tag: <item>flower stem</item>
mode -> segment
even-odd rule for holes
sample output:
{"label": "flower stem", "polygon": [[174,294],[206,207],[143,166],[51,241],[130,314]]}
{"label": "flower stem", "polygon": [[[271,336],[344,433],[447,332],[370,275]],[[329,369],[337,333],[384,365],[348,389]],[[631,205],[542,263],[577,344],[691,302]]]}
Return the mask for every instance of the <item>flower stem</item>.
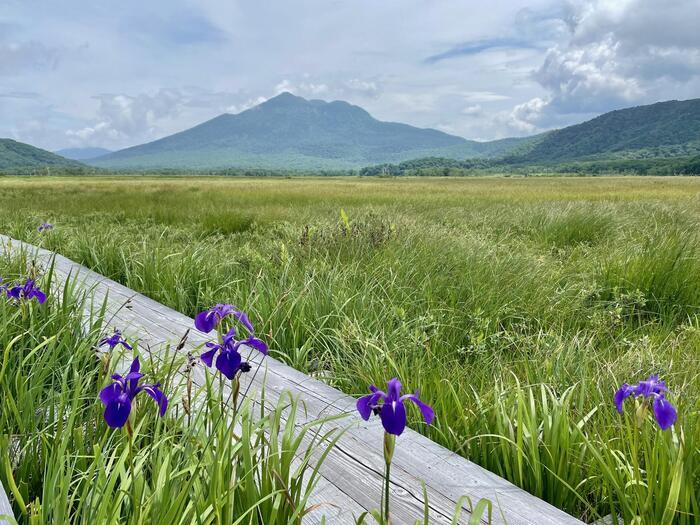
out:
{"label": "flower stem", "polygon": [[238,399],[240,391],[240,373],[238,373],[234,380],[232,397],[233,403],[232,402],[233,414],[235,418],[238,406]]}
{"label": "flower stem", "polygon": [[132,517],[134,517],[138,510],[136,500],[136,478],[134,456],[134,443],[133,430],[129,419],[127,419],[126,430],[128,436],[129,448],[129,463],[131,478],[131,495]]}
{"label": "flower stem", "polygon": [[384,484],[383,507],[382,517],[383,519],[383,525],[388,525],[390,517],[390,474],[391,464],[395,447],[395,436],[385,431],[384,436],[384,448],[385,470]]}
{"label": "flower stem", "polygon": [[389,525],[390,505],[389,497],[390,491],[390,474],[391,462],[385,464],[384,494],[383,524],[385,525]]}

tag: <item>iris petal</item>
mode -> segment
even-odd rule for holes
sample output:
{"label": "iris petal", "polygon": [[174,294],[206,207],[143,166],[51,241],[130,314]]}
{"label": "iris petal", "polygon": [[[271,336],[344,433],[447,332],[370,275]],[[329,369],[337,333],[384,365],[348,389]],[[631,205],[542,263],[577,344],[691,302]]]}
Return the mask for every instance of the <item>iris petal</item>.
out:
{"label": "iris petal", "polygon": [[248,331],[250,334],[254,333],[254,328],[247,315],[247,314],[241,311],[235,311],[234,315]]}
{"label": "iris petal", "polygon": [[143,385],[143,390],[151,397],[152,397],[159,407],[159,416],[163,416],[165,414],[168,404],[168,400],[167,398],[160,389],[158,385]]}
{"label": "iris petal", "polygon": [[99,398],[101,402],[105,405],[107,405],[118,398],[122,394],[123,390],[121,384],[117,382],[113,382],[113,383],[104,388],[100,391]]}
{"label": "iris petal", "polygon": [[213,360],[214,356],[218,350],[218,348],[214,348],[206,352],[202,353],[200,357],[207,367],[211,367],[213,363]]}
{"label": "iris petal", "polygon": [[659,381],[659,376],[655,374],[650,376],[647,380],[640,381],[638,385],[634,389],[634,395],[648,397],[667,391],[664,381]]}
{"label": "iris petal", "polygon": [[226,351],[219,354],[216,361],[216,368],[229,379],[234,379],[242,360],[241,356],[238,352],[230,351]]}
{"label": "iris petal", "polygon": [[674,406],[663,396],[658,396],[654,399],[653,406],[654,416],[661,429],[666,430],[674,424],[677,418],[677,412]]}
{"label": "iris petal", "polygon": [[384,428],[387,433],[395,435],[401,435],[405,428],[406,424],[406,413],[403,403],[397,400],[398,401],[389,402],[385,401],[380,412],[380,417]]}
{"label": "iris petal", "polygon": [[233,327],[222,337],[224,345],[228,345],[229,344],[233,341],[236,333],[235,327]]}
{"label": "iris petal", "polygon": [[623,403],[626,398],[633,394],[634,390],[629,384],[625,383],[618,389],[614,395],[614,402],[619,413],[622,413],[623,409]]}
{"label": "iris petal", "polygon": [[240,342],[242,344],[257,350],[264,355],[268,355],[268,347],[266,343],[259,339],[254,337],[250,337]]}
{"label": "iris petal", "polygon": [[216,316],[210,311],[205,311],[198,314],[195,318],[194,322],[196,329],[202,332],[207,333],[212,331],[215,327],[217,323]]}
{"label": "iris petal", "polygon": [[393,378],[388,381],[387,396],[390,401],[398,401],[400,397],[401,389],[402,386],[400,380],[397,378]]}
{"label": "iris petal", "polygon": [[124,378],[125,381],[128,381],[128,388],[133,396],[137,392],[138,382],[143,376],[140,372],[140,361],[137,356],[132,363],[128,374]]}
{"label": "iris petal", "polygon": [[124,425],[128,419],[131,409],[131,402],[127,396],[123,395],[107,404],[104,414],[104,418],[110,428],[118,428],[124,426]]}
{"label": "iris petal", "polygon": [[417,394],[409,394],[401,397],[402,404],[404,400],[409,400],[413,402],[417,405],[420,410],[424,420],[429,425],[433,422],[434,418],[434,411],[432,407],[422,402],[419,398]]}
{"label": "iris petal", "polygon": [[357,400],[356,407],[362,418],[367,421],[372,413],[372,409],[376,404],[381,395],[377,393],[373,393],[362,397]]}
{"label": "iris petal", "polygon": [[33,297],[35,297],[39,303],[39,304],[43,304],[45,303],[47,298],[45,294],[36,288],[32,293]]}

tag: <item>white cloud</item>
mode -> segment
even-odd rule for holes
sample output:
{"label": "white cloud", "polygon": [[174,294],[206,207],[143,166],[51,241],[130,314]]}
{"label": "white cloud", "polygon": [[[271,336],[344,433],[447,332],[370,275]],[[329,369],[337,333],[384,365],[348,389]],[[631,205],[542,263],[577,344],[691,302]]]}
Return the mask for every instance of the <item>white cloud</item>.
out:
{"label": "white cloud", "polygon": [[234,104],[227,107],[226,110],[227,113],[236,114],[251,108],[264,102],[269,99],[263,96],[259,96],[257,97],[250,98],[244,102],[239,104]]}
{"label": "white cloud", "polygon": [[131,138],[152,139],[157,135],[159,121],[178,116],[187,100],[182,93],[176,90],[161,89],[152,95],[146,94],[131,96],[124,94],[102,94],[95,97],[99,102],[96,121],[90,125],[75,130],[67,130],[66,135],[71,138],[80,140],[86,143],[98,143],[104,145],[112,145]]}
{"label": "white cloud", "polygon": [[621,43],[612,35],[606,35],[603,40],[580,47],[570,47],[564,50],[556,47],[549,51],[543,64],[535,74],[537,81],[550,92],[550,104],[555,104],[561,112],[576,113],[594,111],[604,111],[614,104],[626,104],[634,101],[645,95],[638,78],[625,72],[627,65],[622,62],[630,57],[623,57],[620,52]]}
{"label": "white cloud", "polygon": [[92,97],[98,101],[95,118],[88,125],[67,130],[66,134],[72,145],[86,145],[97,144],[108,147],[121,147],[129,142],[152,140],[196,124],[207,118],[211,118],[225,112],[238,112],[265,101],[265,97],[253,98],[239,102],[243,95],[237,93],[213,92],[195,88],[181,88],[179,89],[160,89],[152,93],[142,93],[137,95],[121,94],[102,94]]}
{"label": "white cloud", "polygon": [[381,94],[381,89],[378,83],[374,81],[363,80],[359,78],[352,78],[344,83],[344,87],[347,92],[360,95],[366,97],[375,98]]}
{"label": "white cloud", "polygon": [[482,106],[478,104],[473,104],[475,105],[470,105],[464,108],[462,111],[463,114],[473,116],[479,116],[483,114],[483,108]]}
{"label": "white cloud", "polygon": [[302,97],[331,99],[348,97],[365,98],[376,98],[382,91],[380,85],[377,81],[358,78],[345,79],[338,75],[333,75],[324,81],[309,74],[303,74],[297,79],[285,78],[274,87],[273,91],[275,95],[284,92],[290,92]]}
{"label": "white cloud", "polygon": [[329,92],[329,88],[327,84],[323,83],[316,83],[308,81],[293,82],[289,79],[284,79],[276,85],[274,89],[275,94],[279,94],[283,92],[291,92],[301,96],[308,96],[313,97],[325,95]]}
{"label": "white cloud", "polygon": [[474,91],[472,92],[465,92],[461,94],[465,101],[472,102],[490,102],[507,100],[512,97],[505,95],[488,91]]}
{"label": "white cloud", "polygon": [[[300,2],[227,2],[223,0],[154,0],[145,4],[132,0],[111,4],[65,0],[59,3],[45,3],[40,13],[26,2],[11,1],[3,10],[3,24],[13,25],[12,39],[39,43],[47,49],[60,49],[59,59],[40,70],[26,68],[14,60],[0,81],[0,93],[37,91],[42,99],[31,107],[0,108],[0,136],[12,134],[52,150],[77,143],[114,148],[133,145],[184,129],[222,113],[241,111],[285,89],[307,98],[340,99],[362,106],[378,118],[426,127],[447,125],[457,134],[487,136],[492,132],[489,114],[510,104],[508,96],[517,101],[536,94],[534,81],[522,86],[523,71],[535,67],[538,51],[519,54],[513,49],[466,57],[456,65],[447,60],[430,67],[423,58],[448,50],[462,42],[487,39],[495,34],[512,32],[515,12],[529,4],[536,10],[552,0],[513,0],[485,5],[448,0],[427,7],[424,0],[360,0],[350,3],[307,0]],[[46,120],[45,133],[24,134],[22,122],[31,119]],[[462,109],[473,104],[483,105],[484,115],[465,118]],[[174,101],[159,92],[170,89],[178,92]],[[190,93],[192,85],[201,91],[196,96]]]}
{"label": "white cloud", "polygon": [[536,97],[524,103],[517,105],[510,114],[510,118],[509,123],[513,128],[519,132],[529,134],[536,132],[541,119],[543,110],[547,107],[548,102],[538,97]]}
{"label": "white cloud", "polygon": [[[442,129],[470,138],[497,138],[565,125],[616,107],[672,98],[691,98],[700,94],[700,38],[697,30],[698,0],[522,0],[491,2],[384,0],[273,2],[233,2],[221,0],[160,0],[111,3],[70,0],[44,3],[39,13],[30,2],[11,1],[4,6],[0,26],[0,94],[34,93],[33,98],[0,95],[0,136],[11,136],[52,150],[73,144],[122,148],[179,131],[225,112],[238,113],[286,89],[306,98],[341,99],[362,106],[377,118]],[[426,57],[445,57],[431,63]]]}
{"label": "white cloud", "polygon": [[700,9],[697,0],[669,0],[662,6],[655,0],[596,0],[572,4],[573,10],[570,22],[570,37],[568,43],[555,45],[549,49],[542,64],[532,76],[546,91],[546,96],[539,96],[518,105],[512,111],[510,124],[517,129],[532,131],[551,127],[568,115],[579,121],[581,115],[600,113],[625,106],[647,103],[663,99],[697,96],[700,85],[700,34],[691,20],[696,20]]}

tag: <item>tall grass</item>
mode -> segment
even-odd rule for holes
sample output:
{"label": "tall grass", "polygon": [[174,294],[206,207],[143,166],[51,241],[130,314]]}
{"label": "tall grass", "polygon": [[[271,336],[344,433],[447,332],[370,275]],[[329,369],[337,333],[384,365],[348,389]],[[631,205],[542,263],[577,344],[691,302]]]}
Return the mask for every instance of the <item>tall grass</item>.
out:
{"label": "tall grass", "polygon": [[[190,416],[184,420],[182,395],[187,389],[185,378],[179,371],[183,357],[166,355],[159,359],[135,349],[147,363],[147,376],[163,381],[163,389],[170,398],[170,409],[161,420],[147,398],[138,404],[132,445],[126,433],[109,429],[102,418],[103,407],[96,398],[100,388],[109,382],[112,371],[121,371],[128,356],[96,355],[95,347],[104,319],[104,308],[86,320],[83,314],[87,294],[79,293],[69,281],[59,298],[54,292],[45,305],[26,304],[19,307],[0,299],[0,480],[11,496],[20,523],[145,524],[237,523],[276,524],[301,523],[302,517],[316,509],[308,501],[318,479],[318,469],[339,433],[323,430],[324,419],[299,427],[294,423],[301,403],[287,395],[274,408],[255,408],[246,401],[238,411],[229,410],[222,392],[215,389],[210,381],[194,393],[188,404]],[[0,264],[1,275],[10,279],[24,273],[24,263],[5,261]],[[41,286],[51,289],[50,268]],[[316,451],[323,444],[327,452]]]}
{"label": "tall grass", "polygon": [[[323,180],[264,181],[211,179],[149,180],[8,180],[0,183],[0,230],[58,251],[189,315],[215,302],[233,302],[254,313],[279,358],[354,395],[364,392],[367,385],[395,374],[418,387],[439,416],[432,428],[413,420],[413,427],[570,513],[591,521],[606,514],[624,523],[694,523],[700,515],[699,393],[698,358],[700,350],[700,242],[698,238],[700,181],[688,179],[609,179],[596,179],[397,181]],[[641,426],[615,412],[610,398],[622,381],[636,381],[655,371],[668,382],[683,417],[673,433],[657,431],[649,421]],[[57,223],[57,230],[40,237],[34,228],[44,218]]]}

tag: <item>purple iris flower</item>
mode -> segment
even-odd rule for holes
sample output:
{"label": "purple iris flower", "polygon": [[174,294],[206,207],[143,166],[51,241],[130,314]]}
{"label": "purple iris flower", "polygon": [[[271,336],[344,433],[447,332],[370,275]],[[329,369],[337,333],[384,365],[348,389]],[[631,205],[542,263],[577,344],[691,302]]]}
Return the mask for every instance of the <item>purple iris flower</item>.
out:
{"label": "purple iris flower", "polygon": [[426,423],[431,424],[434,418],[433,408],[419,400],[418,393],[401,395],[401,382],[395,377],[388,382],[387,394],[373,385],[368,386],[372,393],[358,399],[356,406],[359,413],[364,420],[368,420],[372,413],[379,413],[385,432],[398,436],[404,431],[407,420],[404,402],[411,400],[418,406]]}
{"label": "purple iris flower", "polygon": [[253,348],[257,350],[264,355],[268,355],[268,347],[266,343],[260,339],[253,336],[249,336],[248,338],[242,340],[237,343],[237,347],[242,345],[247,346]]}
{"label": "purple iris flower", "polygon": [[[245,372],[250,371],[250,364],[243,361],[239,352],[240,342],[235,340],[235,328],[231,328],[222,338],[222,343],[207,342],[205,345],[209,350],[201,355],[202,361],[209,367],[211,367],[215,356],[218,353],[215,366],[221,373],[229,379],[234,379],[238,371]],[[258,341],[267,348],[262,341]]]}
{"label": "purple iris flower", "polygon": [[102,338],[99,342],[98,346],[101,347],[107,345],[110,350],[114,350],[115,346],[121,345],[127,350],[132,350],[132,346],[122,337],[122,333],[118,330],[115,329],[114,333],[111,336]]}
{"label": "purple iris flower", "polygon": [[652,375],[646,380],[644,380],[635,385],[623,384],[616,392],[614,396],[614,402],[619,413],[622,413],[624,400],[628,397],[641,397],[651,402],[655,419],[662,430],[670,428],[675,422],[677,418],[677,412],[674,406],[666,399],[665,395],[668,390],[664,381],[659,381],[658,375]]}
{"label": "purple iris flower", "polygon": [[143,375],[140,371],[140,364],[137,356],[132,363],[128,374],[123,377],[117,374],[113,375],[114,382],[101,390],[99,396],[100,400],[105,406],[104,419],[111,428],[123,427],[129,418],[134,398],[142,391],[146,392],[159,406],[159,416],[163,417],[168,405],[168,399],[160,389],[160,384],[138,384]]}
{"label": "purple iris flower", "polygon": [[54,226],[52,223],[43,222],[37,229],[39,233],[42,233],[48,231],[53,230]]}
{"label": "purple iris flower", "polygon": [[234,306],[229,304],[218,304],[207,310],[202,312],[195,317],[195,326],[200,332],[208,333],[218,326],[222,319],[230,315],[236,317],[250,333],[254,333],[254,329],[247,315],[243,312],[239,310]]}
{"label": "purple iris flower", "polygon": [[29,300],[36,298],[40,305],[46,303],[46,296],[36,285],[35,280],[31,279],[27,279],[24,285],[18,285],[10,288],[6,287],[6,292],[8,297],[18,300]]}

